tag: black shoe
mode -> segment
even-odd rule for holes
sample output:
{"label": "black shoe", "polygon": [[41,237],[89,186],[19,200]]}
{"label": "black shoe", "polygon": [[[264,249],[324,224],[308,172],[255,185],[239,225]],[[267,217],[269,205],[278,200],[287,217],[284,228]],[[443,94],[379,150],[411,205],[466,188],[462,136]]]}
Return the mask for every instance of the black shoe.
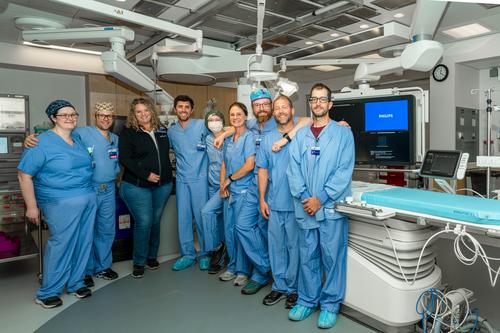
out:
{"label": "black shoe", "polygon": [[213,265],[211,264],[208,269],[208,273],[211,274],[216,274],[223,270],[225,266],[218,264]]}
{"label": "black shoe", "polygon": [[282,299],[286,297],[284,293],[273,290],[269,293],[269,294],[265,296],[263,300],[263,304],[269,306],[273,305],[277,303]]}
{"label": "black shoe", "polygon": [[114,280],[118,278],[118,274],[110,268],[108,268],[96,274],[96,277],[101,278],[107,280]]}
{"label": "black shoe", "polygon": [[86,287],[81,287],[83,288],[80,288],[74,292],[72,292],[70,293],[74,295],[78,298],[81,299],[89,297],[93,294],[92,293],[90,289]]}
{"label": "black shoe", "polygon": [[133,278],[142,278],[144,275],[144,266],[134,265],[132,274],[131,274]]}
{"label": "black shoe", "polygon": [[[210,265],[210,266],[214,266],[214,267],[218,265],[223,267],[226,254],[227,254],[227,249],[225,244],[221,243],[220,247],[215,251],[214,250],[211,256]],[[214,274],[216,273],[212,273],[210,274]]]}
{"label": "black shoe", "polygon": [[296,293],[292,293],[288,295],[286,299],[285,306],[286,309],[290,309],[294,307],[295,306],[298,299],[298,294]]}
{"label": "black shoe", "polygon": [[45,308],[50,309],[48,308],[53,308],[61,306],[63,304],[62,300],[58,297],[57,296],[53,296],[51,297],[46,298],[42,299],[38,299],[40,298],[35,299],[35,303],[40,305]]}
{"label": "black shoe", "polygon": [[91,275],[85,275],[84,280],[85,287],[89,288],[94,287],[95,284],[93,279]]}
{"label": "black shoe", "polygon": [[160,265],[158,261],[155,259],[148,259],[146,263],[146,268],[150,270],[154,270],[158,269]]}

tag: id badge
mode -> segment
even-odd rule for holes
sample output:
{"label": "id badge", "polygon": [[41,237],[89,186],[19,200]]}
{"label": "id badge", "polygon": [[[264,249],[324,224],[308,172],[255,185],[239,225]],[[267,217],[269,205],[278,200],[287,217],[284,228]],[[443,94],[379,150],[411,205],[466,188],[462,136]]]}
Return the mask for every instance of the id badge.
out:
{"label": "id badge", "polygon": [[206,145],[201,143],[197,144],[197,150],[200,151],[205,151],[206,149]]}
{"label": "id badge", "polygon": [[257,137],[255,141],[255,145],[258,147],[260,146],[262,139],[260,136],[258,137]]}
{"label": "id badge", "polygon": [[312,147],[311,150],[311,155],[319,156],[320,154],[320,147]]}
{"label": "id badge", "polygon": [[118,158],[118,153],[116,148],[111,148],[113,149],[108,149],[108,155],[109,159],[114,159]]}

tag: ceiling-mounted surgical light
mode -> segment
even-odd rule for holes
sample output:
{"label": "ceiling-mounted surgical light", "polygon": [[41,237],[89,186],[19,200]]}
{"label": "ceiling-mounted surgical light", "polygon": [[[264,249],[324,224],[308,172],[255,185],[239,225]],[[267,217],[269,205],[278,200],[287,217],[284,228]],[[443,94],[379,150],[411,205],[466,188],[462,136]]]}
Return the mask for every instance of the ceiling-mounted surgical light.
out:
{"label": "ceiling-mounted surgical light", "polygon": [[276,83],[277,88],[278,86],[278,93],[285,96],[289,97],[291,96],[298,91],[299,88],[297,83],[282,77],[281,79],[280,77]]}

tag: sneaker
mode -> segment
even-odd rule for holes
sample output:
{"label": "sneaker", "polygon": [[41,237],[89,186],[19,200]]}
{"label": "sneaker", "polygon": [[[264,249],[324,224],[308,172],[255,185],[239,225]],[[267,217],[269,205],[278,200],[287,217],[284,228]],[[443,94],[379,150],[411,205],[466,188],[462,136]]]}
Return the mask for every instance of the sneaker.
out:
{"label": "sneaker", "polygon": [[251,295],[255,294],[261,289],[265,286],[255,281],[250,279],[246,285],[242,288],[241,293],[245,295]]}
{"label": "sneaker", "polygon": [[57,296],[53,296],[51,297],[50,297],[42,299],[37,298],[35,299],[35,303],[40,305],[45,308],[50,309],[48,308],[53,308],[61,306],[63,303],[63,301]]}
{"label": "sneaker", "polygon": [[172,268],[174,271],[178,271],[183,270],[189,267],[194,264],[195,261],[196,260],[185,257],[180,257],[182,258],[177,259],[173,265]]}
{"label": "sneaker", "polygon": [[110,268],[108,268],[96,274],[96,277],[101,278],[105,280],[114,280],[118,278],[118,274]]}
{"label": "sneaker", "polygon": [[227,249],[225,244],[221,242],[221,244],[217,250],[212,253],[210,260],[210,266],[214,266],[218,265],[219,266],[223,266],[224,264],[225,257],[227,253]]}
{"label": "sneaker", "polygon": [[142,278],[144,275],[144,266],[134,265],[132,274],[131,274],[133,278]]}
{"label": "sneaker", "polygon": [[234,286],[244,286],[248,283],[249,279],[247,276],[240,274],[238,274],[235,279],[233,283]]}
{"label": "sneaker", "polygon": [[84,279],[84,283],[87,288],[90,288],[95,286],[94,280],[93,279],[91,275],[85,275]]}
{"label": "sneaker", "polygon": [[236,274],[235,274],[231,272],[226,270],[226,271],[219,275],[219,280],[224,281],[230,281],[236,278]]}
{"label": "sneaker", "polygon": [[210,257],[206,256],[204,256],[199,259],[199,269],[203,271],[208,269],[210,264]]}
{"label": "sneaker", "polygon": [[216,274],[223,270],[224,268],[224,266],[219,264],[212,265],[212,263],[208,268],[208,274]]}
{"label": "sneaker", "polygon": [[148,259],[145,267],[150,270],[155,270],[159,268],[160,264],[157,259]]}
{"label": "sneaker", "polygon": [[273,290],[271,292],[264,297],[263,302],[264,305],[269,306],[273,305],[277,303],[282,299],[286,297],[287,296],[283,293]]}
{"label": "sneaker", "polygon": [[74,295],[78,298],[81,299],[89,297],[93,294],[92,293],[90,289],[86,287],[83,287],[73,292],[70,293]]}
{"label": "sneaker", "polygon": [[315,310],[314,308],[309,307],[298,304],[297,304],[290,310],[288,314],[288,318],[293,321],[300,321],[305,319],[312,314]]}
{"label": "sneaker", "polygon": [[337,314],[330,311],[325,310],[321,310],[319,317],[318,316],[317,326],[324,329],[331,328],[335,326],[337,319]]}
{"label": "sneaker", "polygon": [[290,309],[294,307],[295,306],[298,299],[298,294],[296,293],[292,293],[288,295],[286,299],[285,306],[286,309]]}

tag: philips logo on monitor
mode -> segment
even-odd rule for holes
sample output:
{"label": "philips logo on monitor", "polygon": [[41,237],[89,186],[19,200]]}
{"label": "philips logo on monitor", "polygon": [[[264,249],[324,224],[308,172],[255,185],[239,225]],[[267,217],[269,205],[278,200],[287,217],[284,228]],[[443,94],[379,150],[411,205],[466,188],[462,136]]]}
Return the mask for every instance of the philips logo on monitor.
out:
{"label": "philips logo on monitor", "polygon": [[369,132],[372,131],[395,131],[408,130],[408,100],[394,100],[396,101],[391,101],[369,102],[365,103],[365,131]]}

